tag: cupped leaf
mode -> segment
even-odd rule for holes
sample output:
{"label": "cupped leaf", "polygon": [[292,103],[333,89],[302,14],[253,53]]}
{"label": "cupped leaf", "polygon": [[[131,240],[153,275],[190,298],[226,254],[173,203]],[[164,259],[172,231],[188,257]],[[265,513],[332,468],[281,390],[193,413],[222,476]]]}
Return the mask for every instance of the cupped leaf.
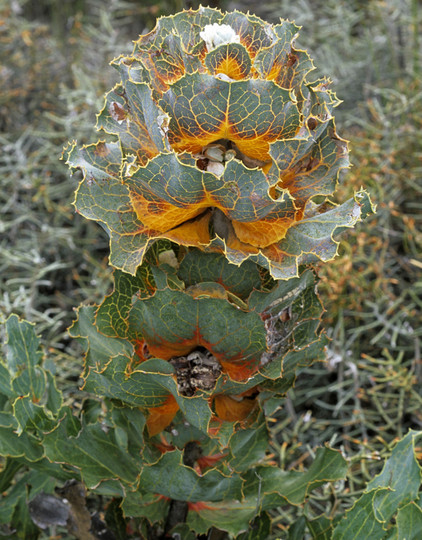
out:
{"label": "cupped leaf", "polygon": [[206,25],[216,23],[222,18],[222,13],[218,10],[202,6],[197,10],[185,10],[174,15],[158,19],[156,26],[150,33],[142,36],[135,42],[134,55],[138,54],[144,50],[161,47],[165,39],[170,33],[180,37],[182,46],[185,51],[190,52],[199,44],[203,41],[200,36],[200,32]]}
{"label": "cupped leaf", "polygon": [[205,58],[205,64],[210,74],[215,75],[221,73],[234,80],[240,80],[249,76],[252,67],[252,63],[246,47],[239,43],[230,43],[228,44],[224,44],[210,51]]}
{"label": "cupped leaf", "polygon": [[261,355],[266,349],[266,335],[263,321],[258,314],[243,311],[223,298],[214,298],[216,294],[225,294],[222,286],[220,292],[214,287],[209,287],[196,296],[197,290],[185,291],[159,290],[150,298],[140,300],[135,302],[129,317],[129,323],[145,340],[152,355],[165,359],[188,354],[199,346],[205,347],[218,359],[226,372],[235,380],[244,380],[258,369]]}
{"label": "cupped leaf", "polygon": [[291,44],[299,29],[294,23],[287,21],[282,21],[281,24],[271,27],[266,31],[272,34],[272,38],[270,43],[268,43],[258,51],[254,59],[254,66],[260,77],[265,79],[279,81],[283,80],[283,76],[292,61],[290,57],[292,51]]}
{"label": "cupped leaf", "polygon": [[70,335],[80,341],[86,349],[86,370],[94,368],[101,372],[109,363],[110,359],[119,355],[129,358],[133,355],[133,345],[126,339],[110,337],[99,332],[94,323],[96,307],[93,306],[89,307],[81,307],[78,311],[78,317],[69,330]]}
{"label": "cupped leaf", "polygon": [[280,177],[279,186],[289,192],[294,198],[297,205],[303,208],[307,201],[315,196],[332,195],[336,188],[339,171],[349,166],[347,143],[336,135],[334,123],[332,119],[322,126],[321,133],[318,138],[313,137],[312,131],[309,139],[297,139],[277,141],[271,145],[270,153],[280,170]]}
{"label": "cupped leaf", "polygon": [[[152,40],[148,44],[140,38],[135,47],[136,61],[146,68],[148,75],[148,79],[149,83],[155,92],[160,93],[166,91],[171,83],[177,80],[186,73],[192,73],[205,70],[198,56],[186,50],[183,44],[183,37],[173,31],[165,35],[155,34],[156,40]],[[152,34],[149,35],[151,40]]]}
{"label": "cupped leaf", "polygon": [[168,137],[172,148],[179,152],[187,151],[192,153],[200,152],[202,148],[220,139],[227,139],[235,143],[238,149],[248,157],[264,161],[268,159],[269,144],[279,138],[289,138],[295,135],[299,127],[299,113],[295,104],[291,99],[289,92],[270,81],[255,79],[231,82],[214,77],[209,74],[197,74],[182,76],[163,96],[160,105],[170,117]]}
{"label": "cupped leaf", "polygon": [[[166,415],[167,422],[162,425],[163,429],[170,422],[180,407],[187,420],[206,433],[211,416],[208,400],[202,396],[192,397],[184,397],[179,395],[177,383],[174,376],[174,367],[164,360],[154,359],[149,360],[134,369],[130,369],[130,358],[123,356],[117,356],[110,359],[109,365],[99,373],[95,368],[90,369],[85,382],[84,389],[95,394],[119,400],[133,407],[140,407],[144,410],[161,407],[160,412]],[[150,421],[150,426],[157,424],[153,421]],[[177,407],[172,405],[176,401]]]}
{"label": "cupped leaf", "polygon": [[154,290],[155,286],[154,280],[148,265],[143,265],[137,269],[136,277],[116,269],[114,273],[114,289],[112,293],[106,297],[98,308],[96,315],[96,324],[104,335],[111,337],[119,337],[123,339],[127,337],[128,333],[129,325],[127,318],[132,305],[132,298],[135,294],[139,297],[150,293]]}
{"label": "cupped leaf", "polygon": [[352,227],[359,218],[359,208],[346,203],[333,212],[315,205],[313,199],[324,200],[335,191],[340,170],[348,166],[348,144],[336,134],[332,111],[339,102],[324,79],[309,84],[305,78],[313,66],[307,53],[293,47],[297,27],[286,20],[273,27],[253,15],[236,12],[224,14],[207,7],[159,19],[155,30],[137,40],[133,55],[119,58],[114,62],[123,80],[107,95],[105,108],[99,114],[98,126],[119,139],[115,145],[100,144],[67,151],[69,164],[83,169],[85,178],[77,193],[76,206],[82,214],[101,223],[111,236],[111,265],[134,275],[149,246],[160,238],[206,250],[223,252],[230,262],[237,265],[248,259],[267,268],[275,279],[288,279],[298,275],[298,265],[334,257],[337,249],[332,236],[345,227]]}
{"label": "cupped leaf", "polygon": [[124,156],[131,155],[136,156],[138,163],[145,163],[152,157],[165,150],[164,135],[160,128],[163,112],[152,99],[151,90],[146,83],[136,83],[128,80],[122,85],[118,85],[106,95],[105,105],[97,118],[97,128],[118,136]]}
{"label": "cupped leaf", "polygon": [[339,242],[334,239],[335,235],[354,225],[365,217],[374,212],[374,208],[366,191],[356,193],[355,198],[348,201],[327,211],[319,207],[320,212],[315,212],[310,216],[292,223],[283,240],[277,244],[273,244],[265,248],[259,249],[239,241],[232,232],[225,241],[218,237],[211,242],[211,247],[224,250],[229,262],[239,265],[248,259],[268,269],[275,280],[297,278],[299,265],[319,260],[326,261],[333,259],[336,255]]}
{"label": "cupped leaf", "polygon": [[250,261],[247,261],[239,267],[229,263],[225,257],[221,254],[203,252],[196,249],[188,252],[182,260],[178,269],[178,274],[187,287],[203,282],[216,282],[222,285],[226,290],[245,300],[253,290],[261,288],[261,276],[259,270],[255,264]]}

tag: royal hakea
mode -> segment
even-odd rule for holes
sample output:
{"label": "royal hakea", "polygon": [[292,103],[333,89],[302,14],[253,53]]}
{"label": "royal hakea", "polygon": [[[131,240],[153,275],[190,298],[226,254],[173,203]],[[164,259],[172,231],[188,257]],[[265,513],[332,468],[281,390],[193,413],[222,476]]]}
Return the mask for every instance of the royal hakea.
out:
{"label": "royal hakea", "polygon": [[[110,264],[115,267],[113,292],[98,306],[82,307],[70,333],[85,346],[84,390],[102,399],[102,407],[87,405],[79,418],[59,402],[46,384],[36,391],[36,402],[46,401],[17,417],[22,432],[32,420],[33,436],[45,450],[41,457],[58,466],[56,477],[63,480],[71,468],[91,491],[118,498],[124,516],[147,520],[150,535],[205,533],[212,525],[237,536],[258,516],[263,538],[269,534],[270,521],[264,512],[285,504],[302,505],[311,490],[328,481],[345,477],[345,461],[338,451],[320,448],[308,472],[282,471],[270,451],[268,424],[300,369],[323,357],[326,340],[320,328],[321,306],[316,293],[316,276],[305,264],[334,257],[338,246],[333,236],[373,211],[365,191],[339,206],[329,201],[336,189],[340,171],[349,165],[347,143],[337,135],[332,112],[338,102],[326,81],[308,79],[313,66],[307,53],[293,46],[298,28],[288,20],[272,26],[253,16],[202,8],[159,19],[155,30],[137,40],[133,53],[113,61],[122,79],[108,94],[97,124],[105,139],[87,146],[70,145],[63,154],[70,166],[84,173],[74,201],[78,213],[99,222],[110,235]],[[39,358],[29,369],[35,378],[42,371]],[[38,432],[30,414],[42,418]],[[9,326],[13,336],[19,323],[13,319]],[[13,360],[14,339],[8,338]]]}
{"label": "royal hakea", "polygon": [[224,14],[208,7],[160,19],[155,29],[137,41],[132,55],[119,57],[113,62],[123,81],[107,94],[105,106],[98,116],[97,128],[115,136],[115,142],[100,142],[77,149],[75,145],[66,150],[69,165],[83,169],[85,180],[77,191],[76,206],[81,214],[102,223],[111,236],[111,265],[133,274],[142,262],[148,247],[162,237],[184,246],[224,253],[229,262],[236,264],[250,260],[269,270],[274,279],[297,277],[299,264],[333,258],[337,248],[333,235],[338,228],[353,226],[369,208],[368,196],[363,192],[341,206],[334,206],[328,199],[335,191],[340,171],[349,165],[347,143],[336,134],[332,112],[338,101],[325,80],[308,82],[307,78],[313,66],[308,54],[293,45],[298,28],[288,21],[272,26],[255,17],[236,12]]}

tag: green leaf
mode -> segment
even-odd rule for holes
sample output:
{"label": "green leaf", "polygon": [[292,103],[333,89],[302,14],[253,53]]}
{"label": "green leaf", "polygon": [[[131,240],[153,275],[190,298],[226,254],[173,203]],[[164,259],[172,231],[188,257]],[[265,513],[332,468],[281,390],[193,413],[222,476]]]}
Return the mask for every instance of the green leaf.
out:
{"label": "green leaf", "polygon": [[[168,91],[163,94],[160,105],[170,117],[169,134],[169,141],[174,149],[193,147],[189,150],[194,152],[210,143],[222,138],[234,141],[239,149],[247,155],[259,159],[260,155],[253,147],[252,140],[259,145],[273,141],[279,138],[289,138],[294,136],[299,125],[299,114],[296,105],[292,100],[289,91],[268,80],[254,79],[227,81],[205,73],[194,73],[182,76],[172,84]],[[212,63],[214,68],[217,53],[212,52]],[[206,103],[207,107],[202,106]]]}
{"label": "green leaf", "polygon": [[111,417],[115,430],[116,440],[123,450],[127,451],[136,457],[143,450],[144,442],[143,432],[146,420],[144,414],[137,408],[132,409],[127,407],[118,407],[116,404],[111,411]]}
{"label": "green leaf", "polygon": [[88,488],[92,489],[105,480],[116,479],[122,483],[133,484],[136,480],[140,466],[140,460],[135,460],[133,456],[121,449],[116,441],[114,430],[105,428],[99,424],[83,426],[77,437],[68,436],[62,422],[55,430],[45,435],[44,443],[45,451],[49,460],[70,465],[79,469]]}
{"label": "green leaf", "polygon": [[47,458],[43,458],[39,460],[34,462],[29,462],[26,458],[21,457],[16,459],[19,463],[36,471],[48,478],[55,478],[61,482],[65,482],[71,479],[75,479],[79,480],[79,474],[74,471],[65,470],[59,463],[51,463]]}
{"label": "green leaf", "polygon": [[120,171],[122,164],[122,153],[118,144],[114,143],[107,144],[101,141],[97,143],[77,149],[75,145],[65,151],[66,163],[75,168],[79,167],[83,171],[84,177],[76,193],[75,204],[76,210],[89,219],[97,221],[105,228],[110,236],[111,253],[110,258],[110,263],[117,268],[121,268],[134,274],[141,263],[149,241],[143,233],[144,228],[132,208],[127,187],[122,182],[120,178]]}
{"label": "green leaf", "polygon": [[245,299],[249,296],[253,289],[259,289],[261,285],[261,280],[259,271],[257,267],[254,263],[247,261],[239,267],[229,263],[225,257],[221,254],[203,252],[197,249],[193,249],[188,252],[181,262],[178,271],[178,275],[188,287],[203,282],[213,281],[222,284],[224,288],[240,298]]}
{"label": "green leaf", "polygon": [[394,448],[391,456],[386,462],[381,473],[368,483],[366,490],[368,492],[379,487],[384,488],[389,488],[389,493],[377,493],[374,500],[374,508],[376,519],[382,522],[388,523],[392,516],[396,511],[399,506],[407,503],[416,499],[422,482],[422,472],[415,455],[415,444],[417,440],[422,438],[422,432],[416,432],[411,430]]}
{"label": "green leaf", "polygon": [[287,540],[301,540],[303,539],[305,535],[306,521],[304,516],[301,516],[289,527]]}
{"label": "green leaf", "polygon": [[158,522],[164,522],[168,512],[169,500],[166,499],[152,493],[142,493],[139,491],[127,493],[122,502],[122,508],[124,515],[134,518],[139,517],[146,517],[151,524]]}
{"label": "green leaf", "polygon": [[45,371],[38,366],[26,368],[12,380],[12,386],[14,393],[19,396],[24,396],[29,395],[34,402],[38,402],[43,396],[46,390],[46,376]]}
{"label": "green leaf", "polygon": [[143,467],[140,477],[140,486],[151,486],[154,492],[176,500],[193,502],[204,501],[216,501],[236,499],[241,498],[242,480],[238,475],[226,476],[216,469],[211,469],[200,476],[191,468],[182,464],[182,452],[177,451],[166,452],[155,464]]}
{"label": "green leaf", "polygon": [[113,532],[115,536],[115,540],[127,540],[127,520],[124,518],[121,506],[121,501],[117,499],[112,499],[107,505],[105,516],[105,520],[109,529]]}
{"label": "green leaf", "polygon": [[0,491],[1,493],[5,492],[9,488],[13,481],[13,479],[18,471],[23,467],[23,464],[16,459],[11,458],[7,458],[3,460],[2,469],[0,473]]}
{"label": "green leaf", "polygon": [[7,345],[7,366],[11,375],[17,375],[26,369],[33,371],[36,366],[40,364],[42,357],[39,347],[39,338],[35,335],[34,325],[26,321],[19,321],[17,315],[11,315],[6,322],[6,331],[8,336]]}
{"label": "green leaf", "polygon": [[16,482],[8,492],[6,497],[0,497],[0,523],[6,524],[10,524],[13,515],[17,507],[22,500],[25,501],[26,499],[26,484],[28,473],[26,473],[23,477]]}
{"label": "green leaf", "polygon": [[258,514],[259,510],[255,496],[241,501],[227,499],[221,502],[208,502],[189,511],[187,518],[187,522],[193,530],[200,534],[206,534],[209,529],[217,524],[218,528],[227,532],[233,535],[238,535],[238,534],[249,530],[249,522]]}
{"label": "green leaf", "polygon": [[92,306],[87,307],[82,307],[78,309],[78,317],[69,330],[70,335],[82,342],[87,352],[86,362],[88,366],[94,366],[100,370],[107,365],[112,357],[121,354],[131,357],[133,353],[133,346],[127,340],[107,336],[100,333],[94,323],[96,307]]}
{"label": "green leaf", "polygon": [[252,521],[249,525],[249,531],[242,534],[236,537],[236,540],[261,540],[265,538],[269,538],[271,534],[271,519],[269,515],[265,512],[263,512]]}
{"label": "green leaf", "polygon": [[188,292],[174,291],[168,289],[157,291],[153,297],[136,301],[129,317],[129,324],[147,343],[151,354],[166,359],[185,354],[200,346],[207,348],[218,359],[224,363],[223,367],[227,370],[232,368],[235,372],[235,376],[229,373],[231,377],[237,380],[246,379],[255,371],[261,355],[266,348],[266,335],[263,321],[257,313],[244,312],[224,299],[210,297],[217,292],[214,286],[207,288],[204,283],[205,291],[196,298]]}
{"label": "green leaf", "polygon": [[415,452],[416,441],[421,438],[422,433],[410,430],[408,434],[396,444],[390,458],[386,461],[382,471],[367,486],[365,492],[334,529],[333,540],[347,539],[348,540],[359,539],[363,537],[373,540],[378,540],[384,537],[387,526],[400,507],[416,500],[422,480],[421,469],[416,459]]}
{"label": "green leaf", "polygon": [[324,515],[322,515],[315,519],[311,520],[307,518],[306,521],[307,525],[312,536],[313,540],[331,540],[332,536],[332,528],[333,524],[331,520]]}
{"label": "green leaf", "polygon": [[51,411],[53,415],[58,415],[63,403],[63,396],[61,391],[57,388],[56,384],[56,380],[52,374],[48,371],[46,371],[47,383],[47,400],[46,407]]}
{"label": "green leaf", "polygon": [[333,540],[359,540],[363,538],[370,540],[380,540],[384,538],[386,532],[382,523],[377,520],[374,513],[374,500],[377,494],[382,496],[388,492],[388,488],[378,488],[378,489],[362,495],[349,511],[347,511],[345,516],[335,528],[332,537]]}
{"label": "green leaf", "polygon": [[128,333],[128,324],[127,317],[132,306],[132,298],[135,293],[140,296],[146,295],[151,292],[146,285],[152,280],[150,269],[144,264],[138,269],[136,277],[116,269],[114,273],[114,290],[101,304],[98,308],[96,315],[96,324],[103,334],[110,337],[119,337],[125,339]]}
{"label": "green leaf", "polygon": [[12,487],[7,494],[7,496],[0,499],[0,523],[8,524],[11,528],[17,531],[18,538],[28,539],[37,538],[40,530],[34,525],[30,517],[27,503],[28,493],[30,480],[33,473],[28,472],[18,480]]}
{"label": "green leaf", "polygon": [[418,500],[410,503],[398,509],[397,519],[398,539],[417,540],[422,537],[422,496],[420,496]]}
{"label": "green leaf", "polygon": [[43,457],[44,454],[43,449],[36,438],[26,433],[23,433],[19,436],[15,431],[14,427],[0,427],[0,455],[4,457],[19,457],[24,456],[27,460],[31,462],[39,460]]}
{"label": "green leaf", "polygon": [[0,393],[10,398],[15,397],[15,394],[12,388],[11,381],[11,374],[7,367],[0,362]]}
{"label": "green leaf", "polygon": [[0,412],[0,427],[7,428],[12,428],[17,429],[18,427],[18,423],[15,417],[9,412]]}
{"label": "green leaf", "polygon": [[289,471],[284,471],[275,467],[260,467],[246,475],[246,484],[245,495],[249,496],[260,491],[262,499],[260,503],[263,510],[270,509],[287,501],[291,504],[296,505],[302,504],[310,491],[327,482],[343,479],[347,471],[347,464],[341,453],[325,446],[317,449],[315,458],[307,472]]}
{"label": "green leaf", "polygon": [[46,407],[35,404],[28,396],[24,397],[18,398],[14,401],[13,407],[14,415],[19,425],[19,426],[16,432],[19,436],[22,432],[33,430],[37,433],[41,431],[47,431],[52,429],[57,425],[50,412],[44,408]]}
{"label": "green leaf", "polygon": [[244,429],[240,430],[233,435],[230,440],[229,447],[231,455],[229,462],[230,467],[237,471],[244,471],[255,465],[264,458],[268,449],[268,432],[265,422],[262,422],[260,426],[254,426],[253,429]]}
{"label": "green leaf", "polygon": [[26,321],[20,321],[16,315],[11,315],[6,322],[6,331],[8,336],[7,347],[7,366],[11,375],[15,377],[11,382],[13,393],[21,396],[30,395],[34,402],[38,402],[43,397],[46,387],[45,373],[39,366],[42,360],[42,354],[39,348],[39,340],[36,336],[34,326],[30,323]]}

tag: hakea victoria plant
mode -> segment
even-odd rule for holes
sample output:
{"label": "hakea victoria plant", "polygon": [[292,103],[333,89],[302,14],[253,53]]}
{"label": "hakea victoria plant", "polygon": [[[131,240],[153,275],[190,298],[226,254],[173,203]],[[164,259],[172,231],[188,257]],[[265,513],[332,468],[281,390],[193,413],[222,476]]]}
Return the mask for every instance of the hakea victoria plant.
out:
{"label": "hakea victoria plant", "polygon": [[333,205],[328,199],[335,191],[340,171],[349,165],[347,143],[337,135],[332,112],[338,101],[325,80],[308,82],[307,77],[314,66],[307,53],[293,46],[298,27],[288,21],[272,26],[255,17],[236,12],[224,14],[207,7],[159,19],[155,30],[137,40],[132,55],[119,57],[113,62],[123,81],[107,94],[105,106],[98,116],[97,128],[118,138],[115,142],[102,142],[78,148],[74,144],[66,152],[69,165],[83,169],[85,180],[77,191],[76,208],[87,218],[99,221],[109,232],[111,243],[110,264],[134,275],[148,248],[159,239],[168,239],[180,245],[224,253],[230,263],[238,264],[248,259],[267,269],[276,280],[298,276],[298,265],[317,260],[328,260],[335,255],[337,246],[333,238],[336,229],[353,226],[370,209],[367,195],[363,191],[341,206]]}
{"label": "hakea victoria plant", "polygon": [[[96,126],[110,137],[79,149],[74,142],[63,151],[68,164],[84,173],[74,201],[78,213],[103,225],[110,237],[110,263],[114,268],[114,289],[99,306],[81,307],[70,332],[85,348],[84,391],[90,394],[79,412],[64,404],[50,372],[44,367],[32,327],[12,316],[7,323],[8,355],[0,391],[13,414],[1,413],[9,443],[1,439],[1,452],[13,463],[34,468],[23,480],[30,489],[30,523],[37,522],[39,505],[56,484],[45,481],[41,493],[39,477],[80,481],[93,493],[113,497],[110,513],[127,527],[126,536],[193,538],[214,526],[234,537],[256,526],[262,539],[270,535],[271,522],[266,511],[288,504],[301,507],[313,489],[346,476],[346,462],[340,452],[320,447],[308,471],[283,471],[271,451],[269,423],[301,369],[324,357],[326,338],[320,327],[322,308],[316,292],[316,275],[305,264],[334,257],[338,246],[333,236],[373,211],[365,191],[339,206],[331,202],[342,169],[348,167],[348,144],[337,135],[332,112],[338,103],[326,80],[309,81],[312,63],[307,53],[294,47],[297,27],[287,20],[272,26],[253,16],[202,8],[159,19],[154,31],[139,38],[132,54],[112,61],[122,79],[108,94]],[[14,527],[28,509],[12,488],[8,517]],[[332,531],[334,526],[325,516],[319,520],[311,508],[299,526]],[[65,522],[77,528],[80,514],[70,507]]]}

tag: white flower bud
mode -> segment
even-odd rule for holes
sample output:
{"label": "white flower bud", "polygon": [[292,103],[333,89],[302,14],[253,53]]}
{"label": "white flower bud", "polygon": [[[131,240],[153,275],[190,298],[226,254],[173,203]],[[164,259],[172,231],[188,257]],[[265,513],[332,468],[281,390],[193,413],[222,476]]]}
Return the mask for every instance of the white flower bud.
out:
{"label": "white flower bud", "polygon": [[223,24],[214,23],[214,24],[205,26],[203,31],[200,33],[200,37],[205,41],[208,52],[223,44],[234,43],[240,43],[240,36],[236,34],[235,30],[231,26]]}

